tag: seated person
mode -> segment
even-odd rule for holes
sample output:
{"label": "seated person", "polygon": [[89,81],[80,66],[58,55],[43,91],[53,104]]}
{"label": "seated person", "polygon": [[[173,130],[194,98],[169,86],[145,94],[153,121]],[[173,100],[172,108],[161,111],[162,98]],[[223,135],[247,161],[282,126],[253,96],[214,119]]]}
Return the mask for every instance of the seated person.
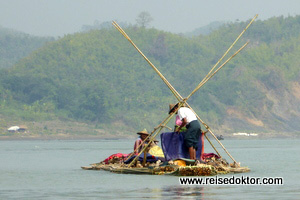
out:
{"label": "seated person", "polygon": [[[145,128],[144,130],[137,133],[139,136],[137,140],[135,141],[134,148],[134,154],[137,155],[143,148],[145,144],[146,143],[147,145],[147,143],[148,142],[144,142],[145,140],[148,136],[149,134]],[[141,145],[143,142],[145,143],[143,145]]]}

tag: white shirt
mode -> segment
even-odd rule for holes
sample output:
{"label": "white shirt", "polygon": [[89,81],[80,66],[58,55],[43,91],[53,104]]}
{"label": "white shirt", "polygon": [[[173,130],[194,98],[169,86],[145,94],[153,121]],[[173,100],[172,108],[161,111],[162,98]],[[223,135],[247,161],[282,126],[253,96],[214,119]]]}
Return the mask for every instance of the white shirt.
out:
{"label": "white shirt", "polygon": [[181,107],[178,111],[178,115],[181,121],[184,118],[186,118],[188,124],[189,123],[192,121],[197,120],[197,117],[196,116],[189,108],[185,107]]}

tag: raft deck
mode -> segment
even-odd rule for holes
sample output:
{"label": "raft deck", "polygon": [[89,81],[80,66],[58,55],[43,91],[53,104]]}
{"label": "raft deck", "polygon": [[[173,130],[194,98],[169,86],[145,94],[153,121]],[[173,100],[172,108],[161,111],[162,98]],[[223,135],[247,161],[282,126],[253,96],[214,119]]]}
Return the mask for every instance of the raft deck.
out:
{"label": "raft deck", "polygon": [[96,163],[86,167],[82,167],[82,169],[89,170],[102,170],[109,171],[114,173],[129,174],[137,174],[160,175],[164,175],[187,176],[211,176],[220,174],[237,173],[243,173],[251,171],[248,167],[234,167],[220,166],[216,167],[211,165],[205,164],[199,164],[195,166],[186,166],[170,165],[155,167],[128,167],[123,164],[108,164],[108,165],[100,163]]}

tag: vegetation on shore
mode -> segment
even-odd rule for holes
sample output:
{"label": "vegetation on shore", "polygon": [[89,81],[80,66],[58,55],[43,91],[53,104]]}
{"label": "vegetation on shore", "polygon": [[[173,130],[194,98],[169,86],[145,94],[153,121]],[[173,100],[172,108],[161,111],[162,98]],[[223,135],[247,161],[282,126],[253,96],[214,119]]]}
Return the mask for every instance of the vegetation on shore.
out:
{"label": "vegetation on shore", "polygon": [[[151,68],[123,37],[113,28],[104,29],[68,35],[55,41],[49,42],[42,47],[20,60],[12,67],[0,62],[0,108],[1,120],[5,121],[1,126],[1,132],[14,123],[43,123],[49,121],[66,123],[70,121],[83,124],[92,128],[81,132],[85,134],[114,134],[135,132],[145,127],[149,130],[158,125],[167,114],[168,104],[176,101],[168,89]],[[241,131],[258,132],[299,132],[300,106],[300,16],[293,17],[278,17],[263,21],[257,20],[243,37],[237,46],[241,46],[244,42],[250,40],[250,45],[192,97],[189,102],[202,119],[214,130],[224,133]],[[179,35],[152,29],[133,27],[126,28],[127,33],[154,64],[183,96],[187,96],[197,85],[226,50],[248,22],[228,23],[207,35],[201,35],[190,38]],[[44,134],[60,134],[43,125],[31,129]],[[77,130],[68,129],[63,133],[73,133]]]}

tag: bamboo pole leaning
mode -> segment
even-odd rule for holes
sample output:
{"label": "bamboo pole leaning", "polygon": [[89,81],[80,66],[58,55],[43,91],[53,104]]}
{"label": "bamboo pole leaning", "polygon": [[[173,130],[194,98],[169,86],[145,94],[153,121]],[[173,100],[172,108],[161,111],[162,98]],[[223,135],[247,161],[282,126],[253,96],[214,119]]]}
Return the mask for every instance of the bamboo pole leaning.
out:
{"label": "bamboo pole leaning", "polygon": [[[175,89],[168,81],[159,71],[152,63],[142,52],[135,44],[122,28],[114,21],[113,24],[116,28],[134,47],[142,56],[155,71],[169,88],[173,94],[177,99],[179,101],[183,100],[183,98]],[[210,140],[207,136],[205,133],[205,135],[206,139],[208,140],[210,144],[218,155],[221,157],[221,155],[218,151],[214,146]],[[199,120],[203,122],[193,109],[186,103],[190,109],[194,112]],[[132,156],[132,155],[128,158],[130,159]],[[143,144],[142,142],[141,146]]]}
{"label": "bamboo pole leaning", "polygon": [[115,27],[134,47],[142,56],[154,70],[161,78],[166,84],[169,88],[173,94],[178,100],[180,99],[178,95],[179,94],[176,90],[167,80],[163,75],[154,65],[143,53],[135,44],[122,28],[114,21],[113,20],[113,24]]}
{"label": "bamboo pole leaning", "polygon": [[250,43],[248,42],[246,42],[242,47],[231,56],[218,68],[203,81],[200,82],[200,83],[195,89],[188,97],[190,97],[192,95],[198,90],[211,78],[223,67],[233,58],[242,50]]}
{"label": "bamboo pole leaning", "polygon": [[[113,24],[121,33],[136,49],[150,65],[162,79],[172,92],[177,99],[178,101],[183,100],[183,98],[175,89],[167,80],[152,63],[142,52],[135,44],[121,27],[115,22],[113,22]],[[231,159],[236,163],[235,159],[233,158],[222,144],[213,133],[210,129],[209,131],[218,142],[221,143],[221,146]],[[199,120],[206,128],[208,127],[203,121],[190,106],[186,103],[188,106],[195,114]],[[205,135],[206,138],[219,156],[221,157],[220,153],[217,150],[207,136]],[[206,81],[210,79],[212,76],[208,77],[210,78],[206,78]],[[226,63],[222,65],[223,67]],[[188,98],[191,96],[190,94]],[[224,54],[223,58],[225,56]],[[229,61],[231,59],[230,57]]]}
{"label": "bamboo pole leaning", "polygon": [[[169,88],[177,99],[179,101],[183,100],[183,98],[168,81],[159,71],[150,61],[141,51],[130,38],[120,26],[115,22],[113,22],[113,24],[121,33],[136,49],[150,65],[156,72],[161,78],[164,82]],[[234,158],[229,153],[223,145],[217,138],[214,134],[209,128],[197,114],[189,105],[189,104],[186,103],[186,104],[192,111],[196,116],[198,120],[199,120],[218,142],[231,159],[235,162],[236,162]],[[206,139],[208,140],[210,144],[218,155],[221,157],[223,157],[221,155],[215,147],[205,133],[205,135]],[[209,74],[213,71],[211,70],[203,80],[207,81],[213,76],[209,76]],[[133,156],[131,155],[128,159],[129,159]],[[226,63],[222,65],[223,67]],[[224,54],[223,58],[225,56]],[[222,59],[218,60],[221,61],[221,60]],[[143,144],[142,142],[141,146]]]}
{"label": "bamboo pole leaning", "polygon": [[[206,80],[206,79],[212,72],[223,59],[233,47],[237,42],[250,26],[258,16],[258,14],[256,14],[244,29],[236,39],[227,50],[214,66],[212,68],[208,74],[206,76],[199,84],[199,85],[203,83],[202,82]],[[197,86],[192,93],[190,95],[194,94],[197,90]]]}
{"label": "bamboo pole leaning", "polygon": [[[198,113],[195,113],[193,109],[186,103],[189,108],[193,111],[197,118],[205,127],[211,134],[220,145],[227,154],[234,162],[235,163],[237,163],[235,159],[232,156],[227,150],[225,147],[215,135],[211,130],[197,114]],[[213,73],[200,85],[196,91],[198,90],[211,78],[224,66],[243,49],[248,45],[248,42],[247,42],[236,52],[229,58]],[[222,157],[211,142],[208,138],[209,137],[206,137],[211,145],[220,157]],[[186,99],[186,100],[190,98],[194,93],[191,93]]]}
{"label": "bamboo pole leaning", "polygon": [[[142,56],[154,70],[160,77],[169,88],[173,94],[177,99],[179,101],[183,100],[183,98],[176,90],[168,81],[160,72],[152,63],[142,52],[135,44],[122,28],[114,21],[113,20],[113,24],[115,27],[134,47]],[[209,142],[217,154],[221,157],[220,153],[217,150],[212,143],[209,138],[205,135],[206,138]],[[190,109],[194,112],[199,120],[203,123],[203,122],[193,109],[186,103]]]}
{"label": "bamboo pole leaning", "polygon": [[[206,76],[188,97],[184,99],[181,96],[175,89],[159,71],[143,53],[139,49],[121,27],[115,22],[113,22],[113,24],[119,31],[136,49],[144,58],[156,72],[162,79],[164,82],[166,84],[177,99],[177,100],[185,102],[190,109],[195,113],[198,119],[213,136],[218,142],[224,150],[235,163],[236,163],[235,159],[233,158],[222,144],[212,132],[209,127],[205,124],[195,112],[186,102],[187,99],[188,99],[198,90],[212,77],[227,63],[245,47],[248,43],[244,45],[234,54],[216,70],[213,72],[215,68],[227,54],[239,39],[252,23],[255,19],[258,16],[256,15],[250,22],[240,35],[238,36],[234,42],[224,54],[218,61]],[[214,146],[205,134],[206,138],[217,153],[220,157],[221,156]],[[162,130],[160,129],[159,133]]]}

